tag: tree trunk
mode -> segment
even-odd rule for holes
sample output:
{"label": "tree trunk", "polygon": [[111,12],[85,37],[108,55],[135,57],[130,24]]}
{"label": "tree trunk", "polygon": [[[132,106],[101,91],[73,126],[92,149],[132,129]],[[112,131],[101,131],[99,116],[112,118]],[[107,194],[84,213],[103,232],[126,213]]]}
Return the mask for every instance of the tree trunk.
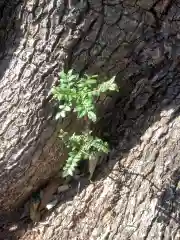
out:
{"label": "tree trunk", "polygon": [[[102,1],[98,0],[86,1],[37,0],[33,2],[27,0],[23,2],[6,0],[0,7],[1,45],[0,116],[0,143],[1,147],[0,152],[1,165],[0,176],[0,201],[1,211],[9,209],[25,199],[28,195],[55,172],[64,160],[63,150],[57,139],[57,124],[54,120],[54,109],[49,92],[50,88],[58,79],[58,74],[62,67],[72,68],[81,73],[86,72],[91,74],[96,73],[107,76],[117,75],[117,80],[121,88],[119,95],[108,107],[99,125],[103,126],[104,134],[116,148],[110,156],[105,168],[101,166],[99,175],[94,183],[82,186],[82,190],[76,194],[76,187],[69,193],[67,202],[63,203],[49,218],[50,227],[44,229],[42,238],[47,240],[62,239],[144,239],[180,239],[179,224],[179,196],[180,164],[179,160],[180,140],[179,105],[180,101],[179,44],[179,16],[180,6],[178,2],[169,0],[159,1],[134,0],[116,1]],[[62,123],[68,131],[73,125],[71,119]]]}

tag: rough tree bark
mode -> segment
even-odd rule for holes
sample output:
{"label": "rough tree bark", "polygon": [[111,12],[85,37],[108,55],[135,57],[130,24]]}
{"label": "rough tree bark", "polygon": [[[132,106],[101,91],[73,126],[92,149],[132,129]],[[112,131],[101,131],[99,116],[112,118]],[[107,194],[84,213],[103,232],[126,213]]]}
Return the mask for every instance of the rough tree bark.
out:
{"label": "rough tree bark", "polygon": [[12,1],[2,2],[0,9],[1,43],[1,58],[0,67],[1,71],[0,90],[0,144],[0,167],[0,201],[1,211],[16,205],[44,180],[50,177],[58,167],[62,151],[56,139],[56,124],[53,119],[53,109],[49,95],[50,86],[58,79],[58,73],[63,66],[73,68],[80,72],[98,73],[110,76],[116,74],[119,82],[125,83],[118,97],[110,106],[103,118],[104,134],[108,134],[112,145],[116,146],[107,163],[107,167],[102,169],[95,183],[85,186],[76,196],[61,204],[49,218],[50,227],[44,228],[41,239],[135,239],[180,239],[179,222],[180,222],[179,203],[180,194],[179,189],[180,171],[179,167],[180,133],[179,113],[180,91],[179,52],[180,48],[179,21],[180,5],[179,1],[113,0],[71,1],[70,6],[67,1],[60,0]]}

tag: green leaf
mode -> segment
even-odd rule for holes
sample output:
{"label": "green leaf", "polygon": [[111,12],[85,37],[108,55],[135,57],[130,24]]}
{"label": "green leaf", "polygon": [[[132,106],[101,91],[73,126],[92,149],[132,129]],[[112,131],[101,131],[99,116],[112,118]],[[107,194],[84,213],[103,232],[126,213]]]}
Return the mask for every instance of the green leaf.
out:
{"label": "green leaf", "polygon": [[[56,119],[63,118],[65,117],[67,113],[71,111],[76,112],[78,118],[86,117],[93,122],[97,122],[96,109],[96,101],[100,94],[109,91],[118,91],[118,87],[115,81],[115,76],[109,80],[99,84],[99,80],[97,75],[91,76],[85,74],[82,78],[78,73],[73,73],[75,72],[71,69],[66,73],[63,69],[60,73],[60,80],[58,86],[53,86],[51,91],[54,99],[58,102],[59,106],[59,111],[56,115]],[[91,158],[92,154],[96,154],[100,152],[108,153],[109,149],[108,144],[101,139],[93,136],[91,131],[85,131],[78,135],[74,133],[69,136],[69,134],[61,131],[59,135],[62,141],[65,145],[68,151],[68,158],[65,165],[63,169],[63,176],[73,175],[76,168],[81,160]]]}
{"label": "green leaf", "polygon": [[63,69],[60,73],[60,78],[65,79],[66,79],[66,74]]}
{"label": "green leaf", "polygon": [[68,111],[66,112],[70,111],[71,111],[71,110],[70,106],[65,106],[64,109],[64,111]]}
{"label": "green leaf", "polygon": [[[72,82],[73,80],[77,79],[77,76],[75,75],[70,75],[72,76],[68,76],[68,82]],[[73,85],[73,84],[72,83],[72,85]]]}
{"label": "green leaf", "polygon": [[67,171],[68,175],[73,176],[73,170],[75,169],[69,168]]}
{"label": "green leaf", "polygon": [[86,85],[90,84],[90,85],[98,83],[97,82],[97,80],[95,79],[90,78],[85,81]]}
{"label": "green leaf", "polygon": [[70,69],[68,72],[68,77],[72,76],[73,74],[73,69]]}
{"label": "green leaf", "polygon": [[57,120],[61,117],[61,112],[58,112],[55,117],[56,121]]}
{"label": "green leaf", "polygon": [[98,75],[92,75],[90,76],[86,74],[84,76],[89,79],[97,79],[98,77]]}
{"label": "green leaf", "polygon": [[88,118],[94,122],[98,121],[97,120],[96,114],[95,113],[91,111],[92,112],[88,112]]}
{"label": "green leaf", "polygon": [[83,117],[88,113],[84,110],[80,111],[79,110],[78,117],[78,118],[82,118]]}
{"label": "green leaf", "polygon": [[118,84],[113,83],[109,86],[109,90],[112,91],[119,91],[119,89],[117,85]]}
{"label": "green leaf", "polygon": [[65,118],[66,114],[65,111],[61,111],[60,114],[62,118]]}
{"label": "green leaf", "polygon": [[59,105],[59,109],[64,109],[65,106],[63,105]]}
{"label": "green leaf", "polygon": [[118,87],[116,83],[114,83],[115,79],[115,76],[113,77],[109,80],[100,84],[99,85],[97,89],[97,91],[100,95],[101,92],[112,91],[118,90]]}

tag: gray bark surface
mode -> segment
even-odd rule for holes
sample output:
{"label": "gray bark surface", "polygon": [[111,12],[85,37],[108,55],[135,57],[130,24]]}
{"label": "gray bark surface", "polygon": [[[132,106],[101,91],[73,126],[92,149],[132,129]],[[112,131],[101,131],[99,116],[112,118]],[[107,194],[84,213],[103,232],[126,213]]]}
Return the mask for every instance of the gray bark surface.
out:
{"label": "gray bark surface", "polygon": [[50,240],[61,239],[95,240],[110,239],[124,240],[133,239],[143,240],[150,239],[180,239],[179,222],[180,177],[179,162],[180,123],[179,118],[180,105],[179,54],[180,46],[179,23],[180,5],[179,1],[166,0],[162,1],[113,0],[72,1],[70,6],[67,1],[39,0],[32,2],[27,0],[23,2],[6,2],[2,8],[0,26],[7,22],[10,30],[1,38],[3,54],[0,64],[1,73],[0,88],[0,156],[1,160],[0,181],[0,205],[3,210],[15,205],[27,197],[41,182],[48,178],[56,171],[63,156],[61,147],[56,139],[57,132],[52,103],[50,102],[49,91],[51,85],[58,80],[58,73],[63,66],[72,68],[80,72],[97,73],[109,76],[116,74],[121,88],[119,96],[109,104],[100,124],[105,135],[110,141],[112,146],[116,146],[110,155],[107,163],[99,168],[99,173],[94,183],[84,186],[80,192],[74,187],[65,200],[48,218],[49,225],[44,228],[40,239]]}

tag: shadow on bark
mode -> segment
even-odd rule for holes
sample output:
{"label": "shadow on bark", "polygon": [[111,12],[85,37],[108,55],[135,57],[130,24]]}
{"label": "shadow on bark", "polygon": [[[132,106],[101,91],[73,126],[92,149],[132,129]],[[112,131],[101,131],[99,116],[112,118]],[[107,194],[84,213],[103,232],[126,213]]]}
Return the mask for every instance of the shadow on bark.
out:
{"label": "shadow on bark", "polygon": [[[157,214],[156,219],[158,223],[162,223],[165,227],[166,226],[170,223],[171,219],[179,225],[180,225],[180,210],[179,212],[180,206],[180,169],[175,170],[172,175],[168,182],[164,187],[160,189],[156,184],[145,176],[145,175],[130,171],[130,170],[126,168],[119,162],[119,166],[120,170],[118,173],[121,172],[124,177],[124,180],[120,179],[117,180],[110,177],[119,187],[119,191],[123,186],[130,188],[132,187],[127,184],[129,178],[130,179],[133,175],[134,176],[142,178],[142,181],[148,181],[151,187],[156,189],[158,193],[156,196],[158,200],[156,208]],[[116,171],[114,171],[114,174],[116,174]]]}
{"label": "shadow on bark", "polygon": [[20,42],[21,36],[22,38],[22,33],[20,29],[21,22],[19,17],[21,1],[16,0],[14,1],[6,0],[8,1],[1,1],[0,6],[0,78],[3,76],[6,70],[9,66],[10,62],[13,57],[13,55],[17,48]]}
{"label": "shadow on bark", "polygon": [[170,180],[169,181],[163,189],[161,189],[161,193],[158,200],[157,209],[157,221],[164,224],[165,226],[171,223],[170,222],[172,219],[179,227],[180,225],[180,169],[178,168],[172,175]]}
{"label": "shadow on bark", "polygon": [[[4,0],[0,2],[0,79],[3,77],[6,71],[9,67],[14,54],[19,45],[22,36],[22,32],[20,28],[21,24],[21,20],[19,15],[22,1],[16,0],[13,1],[9,0]],[[4,232],[4,227],[3,227],[7,222],[7,216],[2,214],[1,213],[0,218],[0,239],[14,239],[14,236],[10,237],[9,233],[11,234],[8,230]],[[13,218],[10,214],[9,219],[12,217],[12,221],[9,222],[13,222]],[[1,112],[0,115],[2,114]]]}

